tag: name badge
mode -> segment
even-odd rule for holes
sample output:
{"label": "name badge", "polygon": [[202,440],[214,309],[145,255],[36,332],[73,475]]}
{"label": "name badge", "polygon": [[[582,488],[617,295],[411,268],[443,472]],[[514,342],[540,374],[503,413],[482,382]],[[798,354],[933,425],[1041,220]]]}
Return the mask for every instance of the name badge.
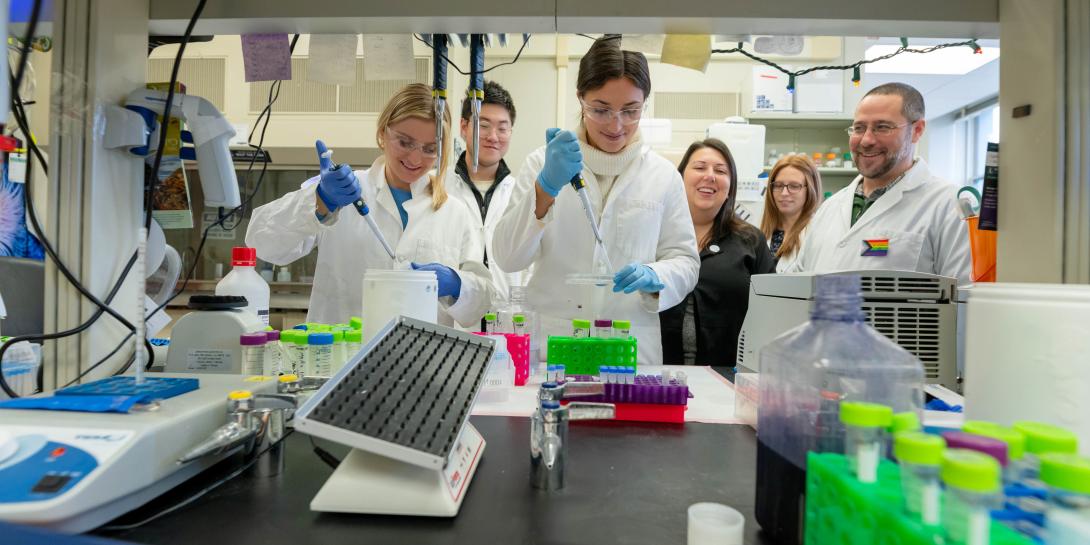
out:
{"label": "name badge", "polygon": [[884,238],[882,239],[863,239],[863,249],[860,256],[885,257],[888,255],[889,247],[889,238]]}

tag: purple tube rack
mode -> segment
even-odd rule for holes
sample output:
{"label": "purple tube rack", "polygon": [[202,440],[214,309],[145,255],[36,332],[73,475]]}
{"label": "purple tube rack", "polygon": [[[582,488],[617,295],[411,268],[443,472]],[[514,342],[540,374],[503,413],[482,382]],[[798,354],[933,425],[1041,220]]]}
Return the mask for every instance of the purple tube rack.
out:
{"label": "purple tube rack", "polygon": [[[688,398],[693,397],[687,385],[680,385],[673,381],[668,385],[663,384],[660,376],[652,375],[636,375],[635,384],[628,384],[606,383],[604,395],[581,396],[574,400],[591,402],[656,404],[671,405],[687,405]],[[596,381],[596,377],[585,375],[568,375],[565,380],[580,382],[591,382]]]}

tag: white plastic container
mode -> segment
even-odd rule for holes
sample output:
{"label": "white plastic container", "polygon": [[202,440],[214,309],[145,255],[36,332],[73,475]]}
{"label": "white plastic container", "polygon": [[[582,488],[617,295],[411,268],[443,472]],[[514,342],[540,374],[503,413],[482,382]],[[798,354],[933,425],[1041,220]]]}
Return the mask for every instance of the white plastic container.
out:
{"label": "white plastic container", "polygon": [[438,320],[438,283],[434,271],[414,270],[383,270],[369,269],[364,273],[362,296],[362,318],[363,324],[362,343],[366,344],[392,319],[400,315],[433,323]]}
{"label": "white plastic container", "polygon": [[478,396],[478,402],[506,402],[510,394],[510,390],[514,385],[515,372],[512,360],[507,349],[507,341],[504,335],[485,335],[496,342],[496,347],[489,365]]}
{"label": "white plastic container", "polygon": [[1083,446],[1082,455],[1090,455],[1090,385],[1090,373],[1086,373],[1086,355],[1090,353],[1090,339],[1086,326],[1090,321],[1090,286],[1073,284],[976,283],[969,291],[965,338],[965,376],[972,377],[965,382],[965,414],[967,420],[985,420],[1008,425],[1020,420],[1032,420],[1062,427],[1075,433]]}
{"label": "white plastic container", "polygon": [[248,303],[244,310],[255,313],[265,327],[269,325],[269,312],[270,290],[268,283],[255,271],[256,259],[256,252],[255,248],[235,247],[232,251],[232,270],[216,286],[215,295],[225,295],[242,296],[246,298]]}

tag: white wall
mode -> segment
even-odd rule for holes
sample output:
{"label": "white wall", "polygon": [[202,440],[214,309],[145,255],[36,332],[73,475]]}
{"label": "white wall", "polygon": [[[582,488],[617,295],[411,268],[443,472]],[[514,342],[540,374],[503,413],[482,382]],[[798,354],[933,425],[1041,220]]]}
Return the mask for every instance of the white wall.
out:
{"label": "white wall", "polygon": [[[485,76],[511,90],[518,114],[507,162],[516,171],[526,155],[543,144],[545,129],[558,125],[575,126],[579,106],[574,93],[579,59],[592,43],[590,39],[573,35],[535,34],[517,63],[497,68]],[[331,146],[374,146],[375,114],[311,114],[275,113],[266,135],[266,147],[311,147],[319,136]],[[750,69],[755,63],[738,55],[715,55],[705,73],[659,63],[655,55],[650,57],[654,91],[697,92],[742,92],[742,105],[748,110]],[[223,113],[234,123],[251,124],[256,116],[249,113],[249,85],[244,82],[244,70],[238,36],[218,36],[211,42],[190,44],[186,50],[186,58],[225,58],[227,90]],[[842,38],[823,38],[809,42],[803,56],[777,59],[781,62],[808,63],[842,59],[843,55]],[[680,120],[675,123],[675,144],[683,149],[690,142],[702,136],[710,120]],[[512,42],[505,48],[489,48],[486,52],[486,67],[512,60],[522,41],[511,35]],[[451,67],[447,73],[452,107],[460,112],[460,99],[469,77],[458,73]],[[450,59],[464,69],[468,69],[468,50],[459,45],[451,48]],[[152,58],[174,58],[177,46],[162,46],[153,53]],[[308,38],[302,35],[294,53],[296,58],[308,56]],[[425,45],[415,42],[414,53],[419,57],[428,57],[431,53]],[[653,106],[647,115],[654,115]]]}
{"label": "white wall", "polygon": [[[1063,0],[1000,0],[1002,54],[1000,58],[1001,67],[1000,122],[1001,145],[1000,154],[999,224],[997,273],[999,281],[1037,282],[1063,282],[1063,197],[1062,184],[1064,92]],[[1015,120],[1011,114],[1013,107],[1032,105],[1032,115]]]}

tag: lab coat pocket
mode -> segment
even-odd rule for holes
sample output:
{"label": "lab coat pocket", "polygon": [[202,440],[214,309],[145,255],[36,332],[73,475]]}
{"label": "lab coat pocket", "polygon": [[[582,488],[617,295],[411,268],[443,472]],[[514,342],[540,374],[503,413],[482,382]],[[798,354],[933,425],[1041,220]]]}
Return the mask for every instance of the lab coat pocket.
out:
{"label": "lab coat pocket", "polygon": [[870,258],[877,261],[873,266],[867,264],[866,268],[913,271],[918,269],[926,237],[920,233],[909,231],[877,230],[865,234],[860,249],[860,255],[864,258]]}
{"label": "lab coat pocket", "polygon": [[415,255],[412,260],[417,263],[439,263],[454,268],[459,266],[459,245],[448,239],[448,237],[441,237],[441,240],[433,240],[429,238],[421,238],[416,241],[415,250]]}
{"label": "lab coat pocket", "polygon": [[636,199],[619,199],[617,203],[617,238],[620,251],[629,259],[643,263],[656,261],[656,253],[659,241],[664,207],[661,202]]}

